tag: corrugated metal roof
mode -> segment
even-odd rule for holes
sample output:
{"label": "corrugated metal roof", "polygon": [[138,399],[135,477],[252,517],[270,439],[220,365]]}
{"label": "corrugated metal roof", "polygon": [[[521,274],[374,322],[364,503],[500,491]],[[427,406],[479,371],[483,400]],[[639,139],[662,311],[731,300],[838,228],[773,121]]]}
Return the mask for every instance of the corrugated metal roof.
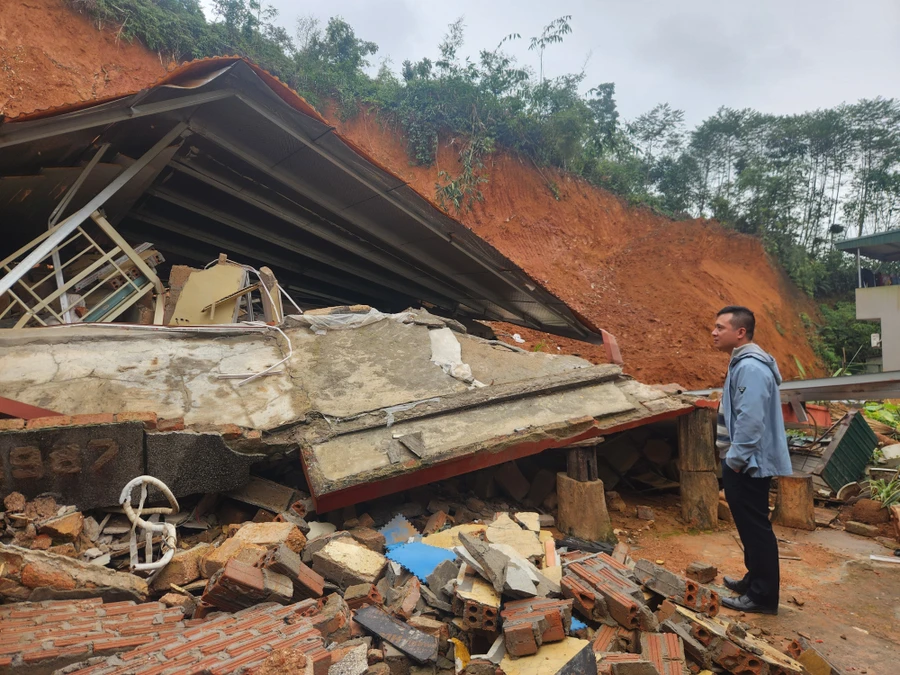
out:
{"label": "corrugated metal roof", "polygon": [[841,241],[835,243],[835,247],[839,250],[852,253],[858,250],[862,256],[872,259],[886,261],[900,261],[900,229],[894,229],[883,232]]}
{"label": "corrugated metal roof", "polygon": [[[351,298],[390,310],[413,305],[427,305],[453,317],[501,320],[599,344],[600,332],[499,252],[336,131],[309,103],[265,70],[239,57],[198,60],[170,72],[152,87],[133,94],[30,113],[0,124],[0,177],[26,175],[57,167],[75,167],[103,141],[121,156],[137,158],[178,123],[188,124],[188,135],[145,175],[137,195],[107,205],[107,216],[125,233],[205,263],[221,251],[273,268],[286,285],[310,303],[327,304],[329,300]],[[46,223],[23,223],[39,231]]]}
{"label": "corrugated metal roof", "polygon": [[878,444],[877,438],[860,411],[851,411],[841,423],[831,443],[823,454],[822,464],[816,471],[835,492],[848,483],[860,480],[864,475],[866,465],[871,461],[873,452]]}

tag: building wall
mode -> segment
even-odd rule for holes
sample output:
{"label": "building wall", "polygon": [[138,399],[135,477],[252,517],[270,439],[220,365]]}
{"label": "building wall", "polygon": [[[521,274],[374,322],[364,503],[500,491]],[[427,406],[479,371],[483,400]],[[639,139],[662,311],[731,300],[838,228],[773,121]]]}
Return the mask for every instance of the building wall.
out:
{"label": "building wall", "polygon": [[881,333],[883,364],[883,371],[900,371],[900,286],[884,286],[869,288],[856,288],[856,317],[860,320],[881,321]]}

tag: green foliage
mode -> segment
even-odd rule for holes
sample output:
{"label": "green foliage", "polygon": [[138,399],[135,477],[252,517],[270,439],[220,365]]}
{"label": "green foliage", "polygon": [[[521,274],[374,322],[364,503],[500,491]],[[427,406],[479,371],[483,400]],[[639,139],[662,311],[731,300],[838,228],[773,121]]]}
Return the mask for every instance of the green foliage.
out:
{"label": "green foliage", "polygon": [[896,432],[900,432],[900,406],[887,402],[867,402],[863,409],[863,413],[866,417],[880,422],[894,428]]}
{"label": "green foliage", "polygon": [[830,371],[839,371],[835,374],[846,374],[859,371],[866,359],[878,354],[871,346],[871,334],[879,331],[879,324],[857,321],[855,311],[855,303],[842,301],[831,307],[825,304],[820,307],[825,322],[818,330],[819,341],[812,343]]}
{"label": "green foliage", "polygon": [[896,478],[890,481],[883,479],[873,479],[865,482],[865,486],[869,489],[871,495],[871,499],[881,503],[883,508],[890,508],[892,505],[900,503],[900,479]]}

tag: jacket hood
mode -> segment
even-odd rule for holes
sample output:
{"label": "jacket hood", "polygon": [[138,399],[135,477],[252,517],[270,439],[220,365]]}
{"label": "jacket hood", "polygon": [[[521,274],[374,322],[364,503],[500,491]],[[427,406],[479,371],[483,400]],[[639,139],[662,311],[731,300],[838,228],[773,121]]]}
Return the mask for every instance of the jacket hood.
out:
{"label": "jacket hood", "polygon": [[761,348],[754,343],[748,343],[737,348],[733,351],[731,359],[729,363],[729,368],[733,367],[737,362],[747,358],[753,358],[767,365],[772,372],[778,386],[780,386],[783,381],[775,359]]}

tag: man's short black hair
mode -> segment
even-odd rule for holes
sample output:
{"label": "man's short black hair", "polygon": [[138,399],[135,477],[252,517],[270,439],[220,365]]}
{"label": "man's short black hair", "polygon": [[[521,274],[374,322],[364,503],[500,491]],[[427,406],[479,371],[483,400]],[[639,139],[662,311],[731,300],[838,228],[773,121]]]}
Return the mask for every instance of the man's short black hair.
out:
{"label": "man's short black hair", "polygon": [[748,340],[753,340],[755,329],[755,316],[753,312],[746,307],[740,306],[726,306],[717,313],[717,317],[726,314],[732,314],[731,324],[734,329],[745,328]]}

